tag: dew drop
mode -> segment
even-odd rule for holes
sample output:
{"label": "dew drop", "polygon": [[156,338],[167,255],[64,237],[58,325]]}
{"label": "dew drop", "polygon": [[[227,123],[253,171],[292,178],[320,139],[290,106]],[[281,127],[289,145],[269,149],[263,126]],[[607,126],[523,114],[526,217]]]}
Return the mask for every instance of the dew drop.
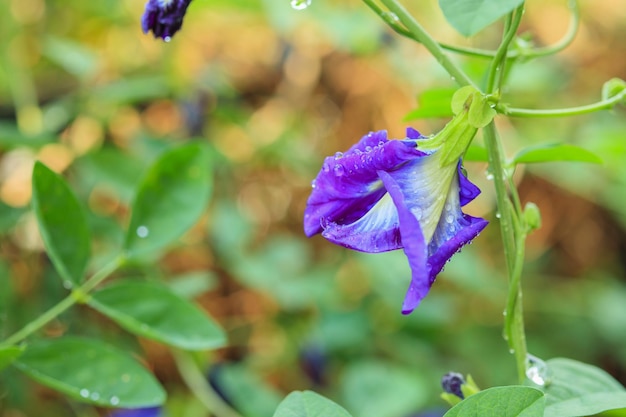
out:
{"label": "dew drop", "polygon": [[89,390],[85,389],[81,389],[79,393],[81,397],[86,398],[88,398],[90,394]]}
{"label": "dew drop", "polygon": [[315,189],[316,187],[316,179],[315,179],[311,181],[311,188]]}
{"label": "dew drop", "polygon": [[355,149],[354,152],[357,156],[358,155],[362,154],[362,151],[359,149]]}
{"label": "dew drop", "polygon": [[146,226],[142,225],[137,228],[136,233],[139,238],[146,238],[149,234],[149,230]]}
{"label": "dew drop", "polygon": [[116,396],[112,396],[109,401],[111,405],[118,405],[120,403],[120,399]]}
{"label": "dew drop", "polygon": [[535,384],[539,386],[544,386],[549,384],[548,372],[548,368],[546,363],[542,360],[528,353],[526,361],[526,374],[527,378]]}
{"label": "dew drop", "polygon": [[96,392],[94,392],[88,397],[92,400],[95,401],[99,400],[100,396],[100,394]]}
{"label": "dew drop", "polygon": [[487,180],[492,180],[494,179],[494,175],[491,173],[487,173],[486,176]]}
{"label": "dew drop", "polygon": [[334,168],[335,177],[336,176],[343,176],[344,172],[344,167],[340,164],[336,164]]}
{"label": "dew drop", "polygon": [[450,214],[448,214],[445,219],[448,224],[452,224],[454,220],[454,217]]}
{"label": "dew drop", "polygon": [[399,20],[398,16],[394,13],[390,12],[384,12],[383,15],[384,19],[390,22],[398,22]]}
{"label": "dew drop", "polygon": [[172,39],[171,36],[167,36],[163,38],[164,42],[169,43],[171,40]]}
{"label": "dew drop", "polygon": [[422,219],[423,213],[422,209],[418,207],[415,207],[410,210],[415,217],[418,221]]}
{"label": "dew drop", "polygon": [[365,149],[366,152],[370,152],[372,151],[372,147],[370,146],[366,146]]}
{"label": "dew drop", "polygon": [[307,8],[311,5],[312,1],[313,0],[291,0],[291,7],[295,10],[303,10]]}
{"label": "dew drop", "polygon": [[512,348],[510,348],[509,351],[510,354],[514,354],[515,352],[516,351]]}
{"label": "dew drop", "polygon": [[496,212],[495,215],[495,217],[499,219],[500,217],[501,219],[501,214],[500,212]]}
{"label": "dew drop", "polygon": [[324,163],[322,168],[324,172],[328,172],[330,171],[330,167],[328,163]]}
{"label": "dew drop", "polygon": [[68,280],[64,280],[63,283],[63,287],[66,289],[72,289],[73,285],[73,283],[72,282]]}
{"label": "dew drop", "polygon": [[335,155],[335,159],[341,159],[343,157],[343,153],[341,152],[336,152]]}

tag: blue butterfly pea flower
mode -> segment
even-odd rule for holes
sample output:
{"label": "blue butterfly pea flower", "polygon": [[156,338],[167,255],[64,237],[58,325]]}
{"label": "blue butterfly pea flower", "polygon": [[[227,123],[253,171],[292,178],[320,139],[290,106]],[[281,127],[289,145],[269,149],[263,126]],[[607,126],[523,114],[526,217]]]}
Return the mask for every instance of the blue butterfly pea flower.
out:
{"label": "blue butterfly pea flower", "polygon": [[462,212],[461,207],[474,199],[481,191],[462,173],[460,157],[475,134],[476,129],[468,129],[466,134],[456,136],[446,144],[446,134],[428,138],[421,136],[415,129],[407,128],[407,138],[400,140],[388,140],[386,131],[371,132],[346,152],[327,157],[317,177],[312,183],[313,188],[304,213],[304,232],[309,237],[319,233],[331,242],[354,250],[371,253],[403,249],[411,266],[412,278],[402,308],[402,314],[410,314],[426,295],[446,262],[466,244],[472,241],[487,225],[487,220],[470,216]]}

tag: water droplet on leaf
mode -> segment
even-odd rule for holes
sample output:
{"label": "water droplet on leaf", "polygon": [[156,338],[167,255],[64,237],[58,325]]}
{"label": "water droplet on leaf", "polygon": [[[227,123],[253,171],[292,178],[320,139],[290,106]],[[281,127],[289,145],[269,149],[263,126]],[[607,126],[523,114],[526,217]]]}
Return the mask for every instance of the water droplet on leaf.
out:
{"label": "water droplet on leaf", "polygon": [[548,368],[546,363],[542,360],[528,353],[526,361],[526,374],[527,378],[535,384],[540,386],[544,386],[549,384],[548,372]]}
{"label": "water droplet on leaf", "polygon": [[89,390],[85,389],[81,389],[79,393],[81,397],[86,398],[88,398],[90,394]]}
{"label": "water droplet on leaf", "polygon": [[100,398],[100,394],[96,392],[92,392],[94,393],[91,393],[90,398],[91,400],[96,401]]}
{"label": "water droplet on leaf", "polygon": [[116,396],[112,396],[109,401],[111,405],[118,405],[120,401],[118,397]]}
{"label": "water droplet on leaf", "polygon": [[291,0],[291,7],[295,10],[303,10],[310,6],[312,1],[313,0]]}

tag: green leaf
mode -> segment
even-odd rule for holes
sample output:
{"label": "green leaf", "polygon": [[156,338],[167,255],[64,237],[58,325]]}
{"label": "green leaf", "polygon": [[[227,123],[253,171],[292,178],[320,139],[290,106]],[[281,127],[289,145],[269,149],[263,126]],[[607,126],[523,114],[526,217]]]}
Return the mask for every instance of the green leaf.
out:
{"label": "green leaf", "polygon": [[69,40],[55,37],[48,36],[44,39],[43,46],[43,53],[50,59],[65,69],[65,70],[79,78],[87,78],[94,75],[98,67],[98,54],[82,45]]}
{"label": "green leaf", "polygon": [[467,398],[449,410],[443,417],[543,417],[545,405],[545,395],[539,390],[534,388],[522,386],[506,386],[489,388]]}
{"label": "green leaf", "polygon": [[473,35],[495,21],[509,13],[522,4],[524,0],[438,0],[443,13],[450,24],[459,32],[463,35],[468,37]]}
{"label": "green leaf", "polygon": [[212,349],[224,346],[226,342],[225,334],[217,324],[196,306],[165,287],[154,283],[145,282],[123,281],[110,285],[94,293],[88,302],[90,306],[106,315],[128,330],[136,334],[160,341],[166,344],[188,350],[197,350]]}
{"label": "green leaf", "polygon": [[551,144],[544,144],[525,148],[521,150],[513,157],[512,164],[549,162],[562,161],[579,162],[602,163],[602,160],[595,154],[587,150],[571,144],[555,143]]}
{"label": "green leaf", "polygon": [[283,400],[272,417],[352,417],[347,411],[332,401],[312,391],[294,391]]}
{"label": "green leaf", "polygon": [[496,114],[496,111],[491,106],[484,96],[479,93],[474,93],[474,96],[468,112],[468,120],[469,124],[476,128],[480,128],[484,127],[492,121]]}
{"label": "green leaf", "polygon": [[8,346],[0,348],[0,370],[4,369],[16,360],[24,351],[24,347],[12,346]]}
{"label": "green leaf", "polygon": [[453,115],[450,104],[456,89],[446,89],[439,88],[435,89],[427,90],[418,96],[419,107],[405,115],[404,121],[408,121],[425,118],[446,117],[450,117]]}
{"label": "green leaf", "polygon": [[[342,382],[343,404],[357,416],[364,417],[397,416],[408,415],[415,410],[425,406],[429,399],[427,386],[421,377],[403,368],[384,361],[362,361],[351,364],[346,370]],[[346,333],[345,327],[342,331]]]}
{"label": "green leaf", "polygon": [[63,280],[70,283],[77,284],[82,280],[90,254],[90,238],[86,215],[79,202],[63,179],[40,162],[36,162],[33,171],[32,185],[33,189],[32,205],[39,224],[40,232],[48,252],[49,257]]}
{"label": "green leaf", "polygon": [[255,374],[243,363],[237,364],[227,364],[216,367],[213,372],[214,380],[222,393],[241,415],[247,417],[266,417],[272,414],[277,408],[280,403],[283,396],[276,390]]}
{"label": "green leaf", "polygon": [[25,353],[13,363],[16,367],[40,383],[63,393],[77,400],[107,407],[125,407],[132,408],[159,405],[165,402],[165,392],[151,373],[124,352],[98,341],[74,337],[65,337],[60,339],[36,341],[29,345]]}
{"label": "green leaf", "polygon": [[626,407],[626,391],[623,386],[607,373],[599,368],[573,360],[562,358],[557,358],[546,361],[549,377],[549,383],[545,388],[547,403],[544,417],[572,417],[593,415],[604,411]]}
{"label": "green leaf", "polygon": [[180,147],[167,152],[152,166],[140,184],[132,209],[132,216],[124,245],[129,257],[141,255],[162,248],[178,238],[198,220],[208,201],[212,186],[208,155],[197,143]]}

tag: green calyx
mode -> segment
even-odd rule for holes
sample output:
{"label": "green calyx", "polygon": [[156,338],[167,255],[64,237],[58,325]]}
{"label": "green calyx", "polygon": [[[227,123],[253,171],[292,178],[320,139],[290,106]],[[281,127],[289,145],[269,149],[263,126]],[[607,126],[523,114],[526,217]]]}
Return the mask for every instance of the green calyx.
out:
{"label": "green calyx", "polygon": [[466,151],[474,137],[478,129],[484,127],[492,121],[496,113],[487,97],[471,86],[466,86],[456,91],[451,102],[451,107],[455,117],[437,134],[431,138],[419,141],[419,148],[423,150],[439,150],[441,157],[441,166],[456,164]]}

